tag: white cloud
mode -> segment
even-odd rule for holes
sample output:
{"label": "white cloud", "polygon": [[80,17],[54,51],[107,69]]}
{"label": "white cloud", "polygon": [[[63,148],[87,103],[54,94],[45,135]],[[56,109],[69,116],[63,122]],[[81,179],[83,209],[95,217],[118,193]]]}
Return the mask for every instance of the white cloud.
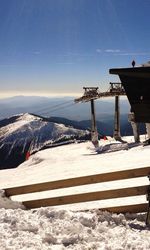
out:
{"label": "white cloud", "polygon": [[96,51],[97,53],[101,53],[103,51],[101,49],[97,49]]}
{"label": "white cloud", "polygon": [[118,49],[106,49],[105,52],[110,53],[117,53],[122,52]]}
{"label": "white cloud", "polygon": [[96,49],[97,54],[98,53],[103,53],[101,52],[108,53],[121,53],[121,50],[119,49],[107,49],[103,50],[98,48],[99,49]]}
{"label": "white cloud", "polygon": [[145,56],[150,55],[150,52],[123,52],[118,54],[121,56]]}

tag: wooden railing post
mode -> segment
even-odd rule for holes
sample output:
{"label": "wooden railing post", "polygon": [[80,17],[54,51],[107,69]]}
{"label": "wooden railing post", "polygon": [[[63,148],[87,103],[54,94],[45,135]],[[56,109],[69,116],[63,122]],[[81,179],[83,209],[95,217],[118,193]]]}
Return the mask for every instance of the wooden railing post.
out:
{"label": "wooden railing post", "polygon": [[[147,194],[148,207],[147,212],[146,221],[146,225],[150,225],[150,186],[149,186]],[[150,182],[150,175],[148,175],[149,180]]]}

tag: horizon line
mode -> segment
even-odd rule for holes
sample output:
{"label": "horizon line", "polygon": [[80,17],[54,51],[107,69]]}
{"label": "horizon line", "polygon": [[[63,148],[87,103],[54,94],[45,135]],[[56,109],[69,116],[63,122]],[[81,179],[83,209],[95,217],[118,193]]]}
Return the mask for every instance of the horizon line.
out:
{"label": "horizon line", "polygon": [[25,97],[49,97],[53,98],[53,97],[57,98],[66,97],[78,97],[82,95],[82,93],[50,93],[52,94],[44,93],[23,93],[25,94],[19,93],[0,93],[0,99],[4,99],[16,97],[22,97],[20,96]]}

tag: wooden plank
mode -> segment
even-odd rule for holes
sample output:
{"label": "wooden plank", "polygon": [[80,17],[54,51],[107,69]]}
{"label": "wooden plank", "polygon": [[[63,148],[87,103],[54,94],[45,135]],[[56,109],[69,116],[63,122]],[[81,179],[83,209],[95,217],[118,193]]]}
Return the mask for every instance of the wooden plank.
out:
{"label": "wooden plank", "polygon": [[113,213],[138,213],[147,212],[148,210],[148,203],[144,203],[142,204],[126,205],[122,206],[110,207],[100,209],[100,210],[105,211],[107,211]]}
{"label": "wooden plank", "polygon": [[48,206],[52,206],[68,204],[84,202],[99,200],[111,199],[114,198],[127,197],[132,196],[143,195],[147,194],[147,193],[149,186],[147,185],[145,186],[134,187],[119,189],[109,190],[94,192],[86,193],[76,194],[65,196],[51,198],[47,198],[43,199],[35,200],[24,201],[23,204],[28,208],[35,208]]}
{"label": "wooden plank", "polygon": [[113,172],[103,173],[94,175],[78,177],[67,179],[60,180],[42,183],[28,185],[15,187],[7,188],[5,190],[6,196],[10,196],[28,193],[39,192],[49,190],[64,188],[76,186],[83,185],[98,183],[110,181],[132,178],[147,176],[150,174],[150,167],[145,167],[143,168],[132,169]]}

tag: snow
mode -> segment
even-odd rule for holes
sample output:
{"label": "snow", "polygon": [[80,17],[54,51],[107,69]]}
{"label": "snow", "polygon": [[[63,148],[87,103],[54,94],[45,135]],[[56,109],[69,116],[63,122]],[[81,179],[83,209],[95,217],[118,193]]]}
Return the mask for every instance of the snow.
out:
{"label": "snow", "polygon": [[[26,210],[21,204],[20,201],[37,198],[59,196],[74,193],[90,192],[98,190],[108,190],[114,188],[141,185],[149,185],[148,178],[142,176],[142,178],[96,184],[58,190],[53,190],[36,194],[21,195],[12,197],[12,200],[5,197],[3,191],[0,192],[0,249],[18,250],[22,249],[43,250],[60,250],[69,249],[78,250],[111,249],[115,250],[134,249],[143,250],[150,249],[150,233],[149,229],[145,224],[145,214],[112,214],[98,209],[105,206],[112,206],[118,204],[145,203],[147,198],[144,196],[107,200],[109,201],[99,201],[54,207],[49,207],[30,210]],[[149,156],[150,146],[144,147],[141,145],[127,149],[126,147],[119,151],[102,153],[97,154],[89,141],[85,143],[74,144],[43,150],[33,155],[25,162],[15,169],[1,170],[0,181],[0,188],[4,189],[8,187],[68,178],[71,177],[82,176],[126,169],[146,167],[150,165],[150,160]],[[108,141],[100,140],[101,147],[115,143],[110,137]],[[134,145],[132,137],[128,137],[123,139]],[[116,143],[117,148],[119,143]]]}
{"label": "snow", "polygon": [[13,148],[17,147],[18,146],[22,146],[23,148],[23,153],[25,149],[30,143],[30,153],[32,153],[39,150],[43,147],[49,144],[49,145],[60,140],[69,138],[77,136],[83,136],[89,133],[88,131],[72,128],[74,127],[68,127],[64,125],[42,120],[42,118],[37,117],[37,116],[26,113],[24,114],[20,114],[15,117],[19,116],[16,120],[16,121],[0,128],[0,147],[2,148],[7,145],[8,146],[9,144],[9,156],[11,153]]}
{"label": "snow", "polygon": [[30,249],[45,250],[49,249],[57,250],[72,249],[77,250],[84,249],[88,250],[101,249],[121,249],[136,249],[141,250],[150,248],[149,232],[144,225],[144,215],[119,215],[114,214],[112,215],[107,212],[96,211],[86,212],[75,212],[64,210],[54,210],[50,208],[39,208],[41,209],[27,211],[19,209],[14,212],[13,210],[9,210],[1,209],[0,228],[0,236],[1,250],[8,249],[22,250]]}
{"label": "snow", "polygon": [[19,128],[22,127],[36,120],[36,121],[40,121],[41,119],[37,117],[35,118],[36,117],[27,113],[25,114],[20,114],[20,117],[16,120],[18,121],[14,123],[16,124],[12,126],[11,122],[9,125],[8,125],[1,128],[1,133],[2,135],[5,131],[5,136],[9,135],[16,131],[17,130],[21,129]]}
{"label": "snow", "polygon": [[81,130],[67,127],[64,125],[51,122],[45,122],[40,118],[30,114],[26,113],[26,114],[19,115],[21,116],[17,119],[17,121],[12,124],[7,125],[1,128],[0,135],[0,139],[2,139],[6,141],[8,140],[12,142],[15,138],[17,141],[18,137],[20,140],[26,138],[28,139],[28,136],[31,140],[41,133],[40,136],[44,138],[44,136],[50,140],[51,139],[57,139],[61,136],[67,135],[80,134],[84,132]]}
{"label": "snow", "polygon": [[0,208],[13,209],[21,208],[24,209],[26,208],[19,202],[15,201],[13,201],[5,196],[5,192],[4,190],[0,190]]}

